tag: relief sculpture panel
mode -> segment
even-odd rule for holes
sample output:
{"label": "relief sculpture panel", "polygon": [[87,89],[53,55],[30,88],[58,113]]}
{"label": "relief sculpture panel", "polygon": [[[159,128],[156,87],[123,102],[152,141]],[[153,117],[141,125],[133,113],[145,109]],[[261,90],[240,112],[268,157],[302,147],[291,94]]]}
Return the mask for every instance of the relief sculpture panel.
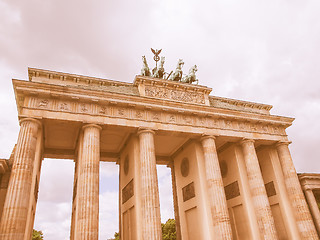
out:
{"label": "relief sculpture panel", "polygon": [[194,182],[191,182],[191,183],[182,188],[183,198],[183,200],[184,202],[189,200],[195,197],[195,189]]}
{"label": "relief sculpture panel", "polygon": [[134,194],[134,190],[133,179],[122,189],[122,204],[123,204],[129,200]]}
{"label": "relief sculpture panel", "polygon": [[158,87],[150,86],[146,86],[145,89],[145,94],[146,96],[172,100],[201,104],[205,104],[205,100],[204,95],[203,93],[195,93],[183,90],[174,89],[170,89]]}
{"label": "relief sculpture panel", "polygon": [[238,196],[240,196],[240,191],[238,183],[238,181],[236,181],[224,187],[225,191],[226,197],[227,200],[232,199]]}

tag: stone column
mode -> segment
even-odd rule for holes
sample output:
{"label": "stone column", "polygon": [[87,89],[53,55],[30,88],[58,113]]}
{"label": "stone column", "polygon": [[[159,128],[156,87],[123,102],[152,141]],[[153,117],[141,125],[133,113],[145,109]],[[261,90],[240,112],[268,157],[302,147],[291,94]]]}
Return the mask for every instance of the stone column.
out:
{"label": "stone column", "polygon": [[282,207],[281,211],[283,215],[283,219],[286,223],[287,221],[288,231],[288,238],[291,240],[301,240],[300,235],[297,224],[295,218],[294,211],[293,211],[289,197],[287,193],[286,187],[278,155],[276,149],[270,149],[269,151],[272,166],[274,170],[275,179],[278,184],[279,194],[278,193],[279,199],[279,201],[282,202]]}
{"label": "stone column", "polygon": [[33,172],[33,168],[36,150],[38,131],[41,131],[41,123],[37,120],[29,118],[20,120],[20,130],[19,134],[9,183],[0,226],[0,240],[19,240],[24,239],[26,228],[28,211],[30,198],[30,194],[34,194],[31,188]]}
{"label": "stone column", "polygon": [[99,228],[99,172],[100,150],[100,135],[101,127],[94,124],[88,124],[83,127],[83,142],[81,150],[78,168],[79,173],[78,178],[77,206],[76,207],[77,216],[76,227],[76,240],[98,240]]}
{"label": "stone column", "polygon": [[288,146],[289,142],[281,142],[276,145],[277,150],[285,181],[287,191],[292,204],[294,210],[297,223],[302,239],[319,239],[306,202],[302,191],[301,187],[290,153]]}
{"label": "stone column", "polygon": [[254,140],[249,139],[245,139],[240,142],[242,146],[243,153],[246,167],[249,185],[254,206],[258,222],[260,233],[263,239],[278,239],[272,214],[271,209],[265,187],[259,164],[254,145]]}
{"label": "stone column", "polygon": [[305,193],[306,199],[307,201],[312,214],[315,225],[317,231],[319,236],[320,236],[320,213],[318,205],[316,199],[312,190],[313,189],[305,189]]}
{"label": "stone column", "polygon": [[181,232],[180,219],[178,202],[177,191],[176,182],[175,171],[174,162],[171,162],[169,166],[170,166],[171,170],[172,182],[172,188],[173,196],[174,210],[176,226],[176,238],[177,240],[181,240],[182,239]]}
{"label": "stone column", "polygon": [[159,195],[157,174],[155,153],[154,140],[154,131],[147,129],[142,129],[138,131],[140,146],[140,160],[141,182],[141,191],[142,195],[141,198],[142,202],[141,206],[142,210],[142,225],[143,231],[142,235],[144,240],[162,240],[160,210]]}
{"label": "stone column", "polygon": [[[2,215],[4,204],[7,192],[10,176],[11,170],[8,166],[8,168],[5,173],[1,176],[1,173],[0,176],[0,221]],[[1,165],[1,161],[0,159],[0,163]]]}
{"label": "stone column", "polygon": [[206,178],[209,196],[211,213],[213,221],[214,233],[217,239],[225,240],[226,239],[232,239],[232,232],[230,220],[228,212],[227,203],[221,173],[216,149],[215,140],[215,136],[204,136],[201,140],[204,155],[204,159],[206,174]]}
{"label": "stone column", "polygon": [[78,140],[77,147],[75,155],[75,170],[74,175],[73,192],[72,211],[71,221],[70,234],[70,240],[76,240],[77,238],[76,233],[77,233],[76,229],[77,223],[78,203],[78,191],[79,183],[78,185],[79,179],[79,168],[82,157],[81,157],[83,146],[83,133],[82,131],[79,135]]}

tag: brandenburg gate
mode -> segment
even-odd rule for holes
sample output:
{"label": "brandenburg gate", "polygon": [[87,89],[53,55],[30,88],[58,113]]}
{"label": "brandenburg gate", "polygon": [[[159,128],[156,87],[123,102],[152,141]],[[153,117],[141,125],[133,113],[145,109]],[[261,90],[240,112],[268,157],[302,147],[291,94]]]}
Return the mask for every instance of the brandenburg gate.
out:
{"label": "brandenburg gate", "polygon": [[1,217],[0,240],[30,240],[35,215],[42,158],[73,159],[75,164],[70,240],[97,240],[99,229],[99,161],[117,162],[119,166],[119,191],[120,235],[122,240],[158,240],[162,239],[157,171],[156,164],[164,164],[171,168],[174,208],[177,232],[177,239],[189,240],[200,239],[254,239],[319,239],[315,225],[305,198],[289,151],[286,130],[295,119],[269,114],[273,106],[213,96],[209,87],[193,84],[195,69],[185,77],[179,79],[179,63],[177,69],[168,79],[149,70],[146,63],[141,75],[136,76],[133,83],[128,83],[32,68],[28,69],[29,81],[12,79],[20,123],[20,130],[16,146],[9,160],[0,162],[1,184],[0,213]]}

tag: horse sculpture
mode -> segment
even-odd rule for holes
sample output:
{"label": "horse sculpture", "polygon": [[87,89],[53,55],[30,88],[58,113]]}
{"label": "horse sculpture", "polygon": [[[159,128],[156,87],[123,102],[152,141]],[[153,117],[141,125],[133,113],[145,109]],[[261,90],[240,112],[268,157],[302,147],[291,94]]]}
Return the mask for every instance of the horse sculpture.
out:
{"label": "horse sculpture", "polygon": [[182,77],[182,68],[184,64],[183,60],[181,59],[179,59],[175,72],[171,76],[169,79],[169,80],[176,81],[180,81]]}
{"label": "horse sculpture", "polygon": [[141,70],[141,75],[144,76],[150,76],[151,74],[150,75],[150,70],[148,66],[147,61],[145,56],[142,56],[143,64],[143,66]]}
{"label": "horse sculpture", "polygon": [[195,65],[189,70],[189,74],[184,77],[184,78],[180,81],[186,83],[190,83],[190,84],[194,82],[197,82],[198,85],[198,79],[197,79],[195,74],[197,71],[198,70],[196,65]]}
{"label": "horse sculpture", "polygon": [[153,73],[153,77],[156,78],[161,78],[161,80],[164,76],[165,71],[164,68],[165,57],[161,57],[160,65],[159,68],[155,67],[152,71]]}

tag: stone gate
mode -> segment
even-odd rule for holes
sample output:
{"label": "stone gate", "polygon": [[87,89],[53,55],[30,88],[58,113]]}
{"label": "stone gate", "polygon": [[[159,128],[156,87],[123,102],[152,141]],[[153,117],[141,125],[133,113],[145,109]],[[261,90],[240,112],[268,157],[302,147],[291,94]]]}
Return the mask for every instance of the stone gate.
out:
{"label": "stone gate", "polygon": [[133,83],[128,83],[45,70],[29,68],[29,81],[13,80],[20,124],[18,140],[10,161],[0,161],[1,185],[6,187],[1,188],[0,207],[1,222],[0,240],[29,240],[32,232],[40,178],[41,163],[43,158],[74,159],[75,167],[72,209],[71,240],[91,239],[97,240],[99,223],[99,161],[117,162],[120,166],[119,201],[121,240],[161,239],[160,207],[156,164],[163,164],[171,167],[175,217],[177,225],[177,239],[318,239],[317,232],[302,191],[289,151],[286,130],[293,122],[292,118],[271,115],[269,111],[272,106],[209,95],[213,89],[203,86],[137,75]]}

